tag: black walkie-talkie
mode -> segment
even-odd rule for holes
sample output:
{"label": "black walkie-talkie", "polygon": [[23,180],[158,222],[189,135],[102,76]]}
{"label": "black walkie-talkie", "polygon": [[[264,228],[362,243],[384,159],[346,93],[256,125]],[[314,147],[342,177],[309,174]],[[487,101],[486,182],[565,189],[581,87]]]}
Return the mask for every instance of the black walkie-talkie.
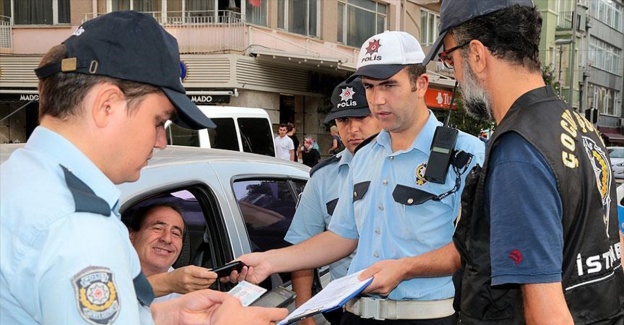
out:
{"label": "black walkie-talkie", "polygon": [[427,165],[424,177],[427,180],[435,183],[444,184],[455,146],[458,134],[458,130],[447,126],[437,126],[432,143],[430,155]]}
{"label": "black walkie-talkie", "polygon": [[457,86],[457,82],[456,81],[451,100],[447,117],[443,126],[438,126],[435,131],[433,140],[431,146],[431,150],[430,155],[425,172],[424,178],[428,181],[435,183],[444,184],[447,172],[450,165],[455,146],[457,140],[458,130],[448,126]]}

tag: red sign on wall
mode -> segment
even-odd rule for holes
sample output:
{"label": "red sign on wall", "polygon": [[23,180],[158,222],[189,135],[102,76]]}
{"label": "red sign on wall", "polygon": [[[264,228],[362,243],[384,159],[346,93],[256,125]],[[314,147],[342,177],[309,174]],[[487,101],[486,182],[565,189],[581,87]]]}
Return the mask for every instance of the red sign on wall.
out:
{"label": "red sign on wall", "polygon": [[[426,105],[430,108],[444,109],[448,109],[451,103],[452,91],[428,88],[425,95],[425,99]],[[457,109],[456,103],[454,101],[452,109],[455,110]]]}

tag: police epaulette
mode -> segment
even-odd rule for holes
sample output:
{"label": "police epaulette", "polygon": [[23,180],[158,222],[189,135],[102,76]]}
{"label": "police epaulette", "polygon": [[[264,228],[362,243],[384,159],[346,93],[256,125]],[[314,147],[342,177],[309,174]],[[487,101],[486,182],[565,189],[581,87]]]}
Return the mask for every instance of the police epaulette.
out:
{"label": "police epaulette", "polygon": [[96,194],[94,192],[90,187],[77,177],[68,169],[62,165],[60,165],[64,173],[66,184],[73,197],[75,204],[75,212],[86,212],[103,215],[108,217],[111,213],[111,209],[107,202]]}
{"label": "police epaulette", "polygon": [[357,146],[354,151],[354,154],[363,147],[365,146],[374,140],[379,133],[377,133],[373,135],[366,139]]}
{"label": "police epaulette", "polygon": [[339,161],[341,157],[341,156],[340,152],[338,154],[328,158],[321,161],[310,170],[310,178],[317,171],[322,168],[331,164]]}

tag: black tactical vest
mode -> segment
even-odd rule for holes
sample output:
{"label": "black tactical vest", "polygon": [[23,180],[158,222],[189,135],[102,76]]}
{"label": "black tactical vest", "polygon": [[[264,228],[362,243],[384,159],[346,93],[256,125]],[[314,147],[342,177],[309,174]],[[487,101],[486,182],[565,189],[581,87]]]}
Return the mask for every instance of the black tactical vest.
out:
{"label": "black tactical vest", "polygon": [[516,132],[534,146],[547,161],[556,178],[558,190],[563,206],[563,251],[562,284],[566,301],[576,324],[589,324],[611,319],[614,324],[622,324],[624,320],[624,278],[619,253],[619,241],[616,194],[606,149],[593,125],[558,99],[550,86],[527,92],[515,102],[498,127],[487,151],[483,169],[476,167],[468,177],[462,198],[462,215],[457,228],[454,241],[461,255],[464,266],[463,275],[458,274],[459,284],[456,288],[461,296],[460,303],[462,325],[469,324],[525,324],[520,285],[491,286],[491,274],[489,240],[490,230],[484,206],[484,191],[490,153],[497,145],[497,139],[507,132]]}

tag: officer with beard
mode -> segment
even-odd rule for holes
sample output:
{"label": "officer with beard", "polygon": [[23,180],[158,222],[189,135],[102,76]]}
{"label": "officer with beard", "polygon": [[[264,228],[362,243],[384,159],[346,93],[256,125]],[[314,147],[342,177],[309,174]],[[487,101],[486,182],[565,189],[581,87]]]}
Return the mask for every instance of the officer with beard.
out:
{"label": "officer with beard", "polygon": [[483,167],[472,170],[463,196],[462,215],[454,240],[465,266],[461,282],[461,324],[624,324],[624,278],[621,265],[615,190],[606,149],[593,125],[558,98],[552,87],[546,86],[541,73],[539,57],[539,46],[542,18],[530,0],[445,0],[441,8],[441,33],[424,62],[431,60],[444,47],[439,57],[446,66],[453,67],[469,112],[478,117],[495,120],[497,127],[489,147]]}

